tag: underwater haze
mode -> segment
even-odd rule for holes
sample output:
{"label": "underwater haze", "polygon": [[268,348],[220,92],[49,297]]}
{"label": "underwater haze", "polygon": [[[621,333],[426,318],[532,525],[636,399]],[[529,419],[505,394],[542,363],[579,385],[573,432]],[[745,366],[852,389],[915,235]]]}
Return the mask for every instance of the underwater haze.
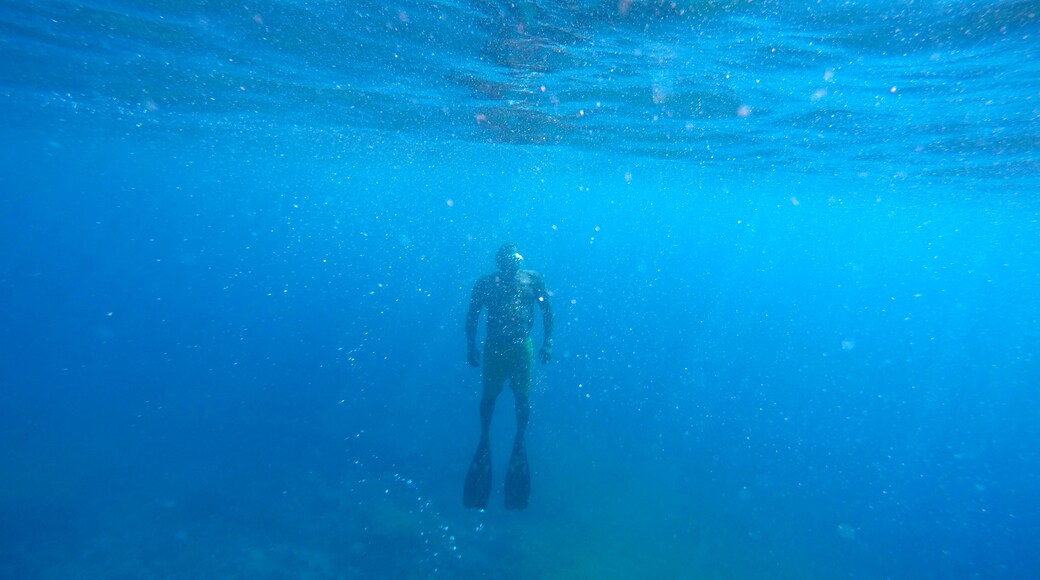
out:
{"label": "underwater haze", "polygon": [[[290,578],[805,579],[1037,578],[1040,562],[1040,4],[1031,1],[903,0],[471,0],[375,2],[171,0],[0,1],[0,579]],[[501,489],[514,427],[512,394],[500,396],[491,435],[494,488],[487,510],[464,510],[461,489],[479,434],[480,370],[467,366],[464,321],[473,282],[495,269],[494,252],[511,241],[546,281],[555,311],[554,359],[535,366],[527,444],[533,488],[526,511],[505,511]]]}

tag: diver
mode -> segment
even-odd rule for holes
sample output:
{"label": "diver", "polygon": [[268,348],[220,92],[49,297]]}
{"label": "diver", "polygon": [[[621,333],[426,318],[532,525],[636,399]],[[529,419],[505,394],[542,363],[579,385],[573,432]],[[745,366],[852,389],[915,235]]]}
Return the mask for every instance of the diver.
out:
{"label": "diver", "polygon": [[483,392],[480,405],[481,437],[468,472],[464,488],[463,503],[466,508],[485,509],[491,492],[491,459],[489,431],[496,400],[507,379],[514,394],[517,430],[505,482],[505,508],[510,509],[525,509],[531,487],[524,438],[530,412],[529,401],[533,350],[531,334],[536,303],[541,310],[543,326],[543,343],[538,352],[539,359],[544,365],[552,358],[553,315],[547,290],[540,274],[532,270],[522,269],[523,259],[515,244],[508,243],[501,246],[494,257],[499,271],[482,277],[475,283],[466,319],[467,359],[471,366],[480,367],[481,355],[476,343],[478,322],[481,310],[487,308],[486,334],[483,357]]}

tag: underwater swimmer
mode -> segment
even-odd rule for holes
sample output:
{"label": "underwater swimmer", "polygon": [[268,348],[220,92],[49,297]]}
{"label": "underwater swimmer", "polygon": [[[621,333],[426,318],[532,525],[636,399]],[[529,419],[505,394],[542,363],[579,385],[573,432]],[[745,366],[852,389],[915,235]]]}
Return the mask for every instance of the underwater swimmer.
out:
{"label": "underwater swimmer", "polygon": [[497,272],[482,277],[475,283],[466,320],[467,358],[471,366],[480,367],[481,354],[476,345],[477,328],[481,309],[488,309],[483,358],[483,393],[480,404],[481,438],[469,469],[464,489],[463,503],[466,508],[484,509],[487,505],[491,490],[491,472],[489,430],[496,400],[507,380],[514,395],[517,431],[505,482],[505,508],[510,509],[525,509],[531,487],[524,438],[530,412],[529,400],[533,349],[531,335],[536,303],[542,312],[543,342],[537,356],[542,363],[547,363],[552,357],[553,316],[548,294],[540,273],[522,268],[523,258],[514,244],[508,243],[501,246],[496,254]]}

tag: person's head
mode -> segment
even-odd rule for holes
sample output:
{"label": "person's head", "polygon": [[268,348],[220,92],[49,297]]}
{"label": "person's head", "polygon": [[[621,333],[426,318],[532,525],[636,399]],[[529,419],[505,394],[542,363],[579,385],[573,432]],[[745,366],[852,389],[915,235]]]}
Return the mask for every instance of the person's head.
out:
{"label": "person's head", "polygon": [[512,243],[505,243],[499,249],[496,254],[496,265],[501,273],[510,276],[516,273],[522,267],[523,256],[520,254],[516,245]]}

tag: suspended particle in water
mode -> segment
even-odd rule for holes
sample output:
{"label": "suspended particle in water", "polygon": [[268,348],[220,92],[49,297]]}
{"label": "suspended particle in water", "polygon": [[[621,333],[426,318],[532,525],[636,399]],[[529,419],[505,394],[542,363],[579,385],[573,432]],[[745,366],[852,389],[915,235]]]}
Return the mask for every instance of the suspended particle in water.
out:
{"label": "suspended particle in water", "polygon": [[836,532],[841,539],[850,540],[854,540],[856,535],[855,530],[851,525],[845,523],[841,523],[836,528]]}

